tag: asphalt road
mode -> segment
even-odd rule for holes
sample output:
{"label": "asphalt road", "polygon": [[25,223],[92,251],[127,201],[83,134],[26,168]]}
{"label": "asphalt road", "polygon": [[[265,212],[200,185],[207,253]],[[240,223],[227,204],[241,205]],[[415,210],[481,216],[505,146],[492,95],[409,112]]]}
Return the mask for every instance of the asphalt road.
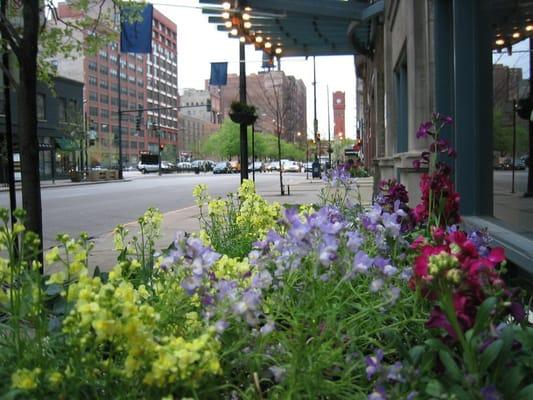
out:
{"label": "asphalt road", "polygon": [[[238,188],[240,180],[239,174],[215,175],[208,173],[198,175],[186,174],[171,174],[160,176],[153,174],[141,175],[137,172],[126,172],[125,177],[128,181],[100,184],[71,186],[42,189],[42,197],[44,236],[44,248],[54,245],[56,233],[75,235],[82,231],[88,232],[90,236],[97,237],[111,231],[116,225],[134,221],[150,207],[158,207],[163,213],[184,208],[194,205],[192,190],[199,183],[207,184],[211,195],[224,195]],[[275,173],[256,174],[257,186],[262,190],[276,190],[279,186],[279,175]],[[9,207],[8,192],[0,192],[0,207]],[[20,192],[18,192],[17,204],[21,206]]]}

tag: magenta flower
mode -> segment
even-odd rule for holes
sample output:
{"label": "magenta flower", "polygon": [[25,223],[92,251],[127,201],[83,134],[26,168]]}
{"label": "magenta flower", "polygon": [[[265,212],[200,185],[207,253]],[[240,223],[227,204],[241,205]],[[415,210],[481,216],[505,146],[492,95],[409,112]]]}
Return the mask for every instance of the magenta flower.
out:
{"label": "magenta flower", "polygon": [[431,134],[431,132],[429,131],[433,126],[433,122],[429,121],[425,122],[423,122],[420,126],[417,132],[416,136],[419,140],[419,138],[424,138]]}

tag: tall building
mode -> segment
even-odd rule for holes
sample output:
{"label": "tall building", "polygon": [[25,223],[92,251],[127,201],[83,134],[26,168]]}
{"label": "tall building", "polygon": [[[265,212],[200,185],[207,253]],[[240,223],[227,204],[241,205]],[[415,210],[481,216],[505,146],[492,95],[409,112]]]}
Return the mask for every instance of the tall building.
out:
{"label": "tall building", "polygon": [[[92,165],[114,166],[118,165],[118,140],[119,68],[120,70],[120,101],[122,110],[130,110],[162,107],[167,108],[176,107],[178,103],[177,72],[177,29],[175,24],[154,8],[152,38],[153,51],[151,55],[139,54],[119,54],[119,43],[111,43],[98,51],[96,55],[85,54],[75,59],[57,58],[54,62],[60,74],[85,83],[84,96],[84,111],[88,121],[89,128],[97,132],[96,144],[90,150],[90,161]],[[166,110],[142,112],[141,130],[136,125],[137,112],[122,113],[122,143],[123,165],[135,164],[141,151],[158,152],[159,140],[163,146],[178,149],[178,135],[177,110]],[[73,9],[66,3],[58,3],[58,15],[63,20],[79,17],[79,12]],[[107,12],[113,12],[112,2],[108,1],[104,5]],[[98,13],[98,9],[90,9],[89,13]],[[159,125],[161,137],[156,129]]]}
{"label": "tall building", "polygon": [[[292,142],[300,141],[305,144],[307,128],[306,103],[306,87],[301,79],[297,79],[293,76],[288,76],[282,71],[273,71],[263,73],[247,75],[247,102],[257,108],[258,119],[255,125],[255,130],[276,133],[276,121],[281,120],[281,137],[286,140]],[[228,74],[227,86],[217,87],[209,87],[208,83],[205,83],[211,94],[212,108],[213,115],[219,117],[218,122],[227,116],[232,102],[239,100],[239,76],[235,74]],[[302,133],[299,137],[298,132]]]}
{"label": "tall building", "polygon": [[333,93],[333,106],[334,128],[334,138],[340,140],[344,139],[346,135],[345,126],[345,92],[337,91]]}

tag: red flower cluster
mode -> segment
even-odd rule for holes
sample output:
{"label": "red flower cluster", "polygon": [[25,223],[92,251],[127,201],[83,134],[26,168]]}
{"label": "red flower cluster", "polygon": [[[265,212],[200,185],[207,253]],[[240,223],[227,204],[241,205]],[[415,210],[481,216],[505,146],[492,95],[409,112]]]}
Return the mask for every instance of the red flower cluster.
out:
{"label": "red flower cluster", "polygon": [[416,206],[414,212],[417,222],[425,222],[431,215],[436,219],[432,222],[444,227],[459,223],[461,220],[459,212],[460,195],[454,189],[454,185],[450,177],[450,171],[448,167],[441,163],[436,172],[430,175],[423,174],[420,181],[420,187],[422,195],[421,203]]}
{"label": "red flower cluster", "polygon": [[[479,305],[489,296],[503,296],[504,300],[509,300],[512,295],[510,291],[506,290],[505,285],[498,272],[498,268],[505,259],[504,249],[499,247],[494,248],[482,255],[474,243],[468,237],[465,232],[459,230],[444,234],[441,228],[436,228],[433,237],[437,244],[430,244],[422,237],[416,240],[412,245],[421,252],[415,261],[414,272],[410,287],[419,286],[429,299],[439,299],[445,290],[450,290],[452,295],[454,309],[460,326],[463,331],[470,329],[474,324]],[[428,328],[443,328],[455,339],[456,334],[441,307],[436,304],[427,323]],[[519,320],[524,319],[524,312],[521,307],[517,307],[517,303],[510,303],[506,311]]]}

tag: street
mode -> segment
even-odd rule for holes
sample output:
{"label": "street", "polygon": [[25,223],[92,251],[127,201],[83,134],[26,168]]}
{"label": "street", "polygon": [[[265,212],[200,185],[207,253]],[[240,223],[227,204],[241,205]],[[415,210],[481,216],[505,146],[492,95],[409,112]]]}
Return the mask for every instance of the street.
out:
{"label": "street", "polygon": [[[42,193],[44,248],[49,248],[54,244],[56,234],[61,232],[75,235],[82,231],[87,231],[91,237],[98,237],[111,231],[116,225],[134,221],[150,207],[156,207],[165,212],[181,209],[194,205],[192,190],[198,184],[206,184],[211,195],[216,197],[238,189],[240,174],[216,175],[208,173],[198,175],[186,174],[172,174],[160,176],[153,174],[142,175],[136,171],[124,173],[126,181],[98,184],[71,186],[52,188],[42,188]],[[256,173],[256,182],[260,191],[272,191],[279,190],[279,173]],[[8,192],[0,192],[0,206],[8,208],[9,204]],[[20,190],[17,194],[17,204],[21,206]],[[287,178],[301,174],[286,174]]]}

